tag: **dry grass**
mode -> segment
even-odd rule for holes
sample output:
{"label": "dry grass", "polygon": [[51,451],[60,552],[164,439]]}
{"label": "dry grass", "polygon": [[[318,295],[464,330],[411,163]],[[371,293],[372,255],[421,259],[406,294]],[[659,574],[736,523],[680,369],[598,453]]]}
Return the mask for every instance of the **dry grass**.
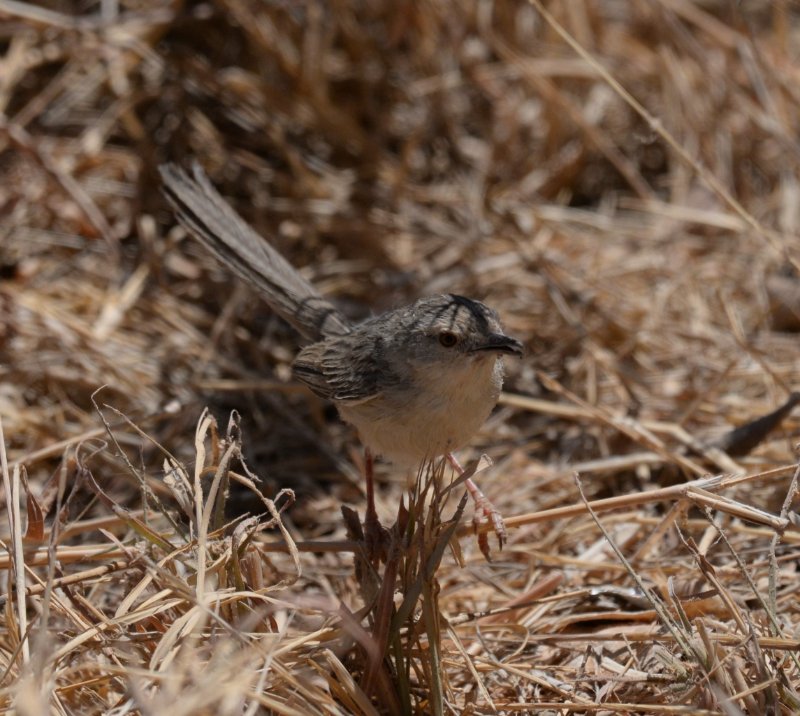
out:
{"label": "dry grass", "polygon": [[[794,1],[618,0],[607,2],[392,3],[110,0],[102,3],[0,1],[0,276],[0,403],[3,491],[9,519],[0,528],[3,589],[0,629],[0,705],[21,714],[718,713],[793,713],[800,710],[800,631],[795,403],[800,382],[800,144],[800,8]],[[361,556],[357,525],[339,507],[364,508],[357,442],[331,410],[288,381],[295,336],[175,226],[156,183],[158,163],[196,158],[239,211],[354,318],[445,289],[485,299],[530,349],[525,361],[512,366],[502,404],[462,459],[491,456],[478,481],[507,518],[511,542],[487,564],[459,516],[461,488],[447,492],[447,473],[423,471],[414,487],[383,466],[378,512],[395,527],[389,561],[376,572]]]}

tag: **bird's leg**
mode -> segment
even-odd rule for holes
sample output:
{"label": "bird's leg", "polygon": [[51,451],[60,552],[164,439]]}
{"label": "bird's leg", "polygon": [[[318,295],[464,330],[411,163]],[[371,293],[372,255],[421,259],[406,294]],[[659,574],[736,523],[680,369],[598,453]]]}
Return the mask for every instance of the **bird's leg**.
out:
{"label": "bird's leg", "polygon": [[375,505],[374,476],[374,459],[370,450],[365,448],[365,469],[367,505],[365,514],[364,529],[368,558],[376,566],[381,560],[385,562],[387,554],[388,532],[379,521]]}
{"label": "bird's leg", "polygon": [[[504,521],[500,513],[471,478],[467,478],[464,483],[475,504],[475,511],[472,522],[478,538],[479,547],[486,558],[490,562],[490,553],[487,534],[479,529],[490,520],[494,532],[498,539],[500,550],[507,541],[507,533]],[[453,453],[447,453],[446,458],[450,464],[460,476],[465,472],[463,468]]]}
{"label": "bird's leg", "polygon": [[375,505],[374,484],[374,459],[370,449],[365,449],[365,467],[366,489],[367,505],[365,518],[365,522],[378,521]]}

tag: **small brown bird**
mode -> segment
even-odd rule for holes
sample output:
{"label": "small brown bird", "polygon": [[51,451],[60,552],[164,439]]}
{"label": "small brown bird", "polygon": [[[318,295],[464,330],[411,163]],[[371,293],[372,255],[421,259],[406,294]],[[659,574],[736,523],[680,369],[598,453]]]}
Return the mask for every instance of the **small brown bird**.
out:
{"label": "small brown bird", "polygon": [[[364,529],[369,540],[376,541],[382,532],[374,505],[372,455],[378,455],[405,466],[413,466],[444,455],[458,471],[463,472],[452,453],[469,441],[495,407],[503,384],[503,355],[522,356],[522,343],[503,333],[496,312],[478,301],[451,294],[431,296],[353,325],[276,251],[253,231],[219,194],[197,166],[192,177],[173,165],[161,166],[164,189],[181,223],[225,264],[259,291],[268,304],[312,343],[301,349],[293,364],[293,375],[318,395],[333,402],[344,420],[353,425],[366,449],[367,509]],[[490,519],[502,547],[506,535],[501,517],[470,478],[465,483],[476,504],[476,524]]]}

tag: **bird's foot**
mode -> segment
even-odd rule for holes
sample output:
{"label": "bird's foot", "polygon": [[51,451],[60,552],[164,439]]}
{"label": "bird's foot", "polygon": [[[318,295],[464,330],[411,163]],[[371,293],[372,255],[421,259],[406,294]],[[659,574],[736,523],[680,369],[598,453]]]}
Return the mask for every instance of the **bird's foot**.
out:
{"label": "bird's foot", "polygon": [[501,514],[471,479],[465,482],[475,504],[475,510],[472,520],[473,528],[477,536],[479,548],[487,560],[491,562],[488,534],[483,528],[490,523],[498,540],[499,548],[502,550],[508,538],[504,521]]}
{"label": "bird's foot", "polygon": [[[477,537],[479,548],[487,560],[491,562],[488,533],[484,528],[489,522],[498,540],[501,551],[508,538],[504,521],[501,514],[479,488],[469,476],[464,483],[475,504],[475,510],[472,521],[473,528]],[[459,475],[464,475],[465,471],[457,459],[452,453],[447,453],[446,458]],[[469,474],[475,474],[473,469]]]}

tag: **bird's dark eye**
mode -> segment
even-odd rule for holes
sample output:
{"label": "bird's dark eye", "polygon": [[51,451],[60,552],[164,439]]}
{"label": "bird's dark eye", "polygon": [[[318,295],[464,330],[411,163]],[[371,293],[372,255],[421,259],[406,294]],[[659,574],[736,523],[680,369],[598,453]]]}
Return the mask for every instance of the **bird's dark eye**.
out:
{"label": "bird's dark eye", "polygon": [[452,332],[445,331],[439,334],[438,338],[441,345],[448,348],[455,346],[458,341],[458,337]]}

